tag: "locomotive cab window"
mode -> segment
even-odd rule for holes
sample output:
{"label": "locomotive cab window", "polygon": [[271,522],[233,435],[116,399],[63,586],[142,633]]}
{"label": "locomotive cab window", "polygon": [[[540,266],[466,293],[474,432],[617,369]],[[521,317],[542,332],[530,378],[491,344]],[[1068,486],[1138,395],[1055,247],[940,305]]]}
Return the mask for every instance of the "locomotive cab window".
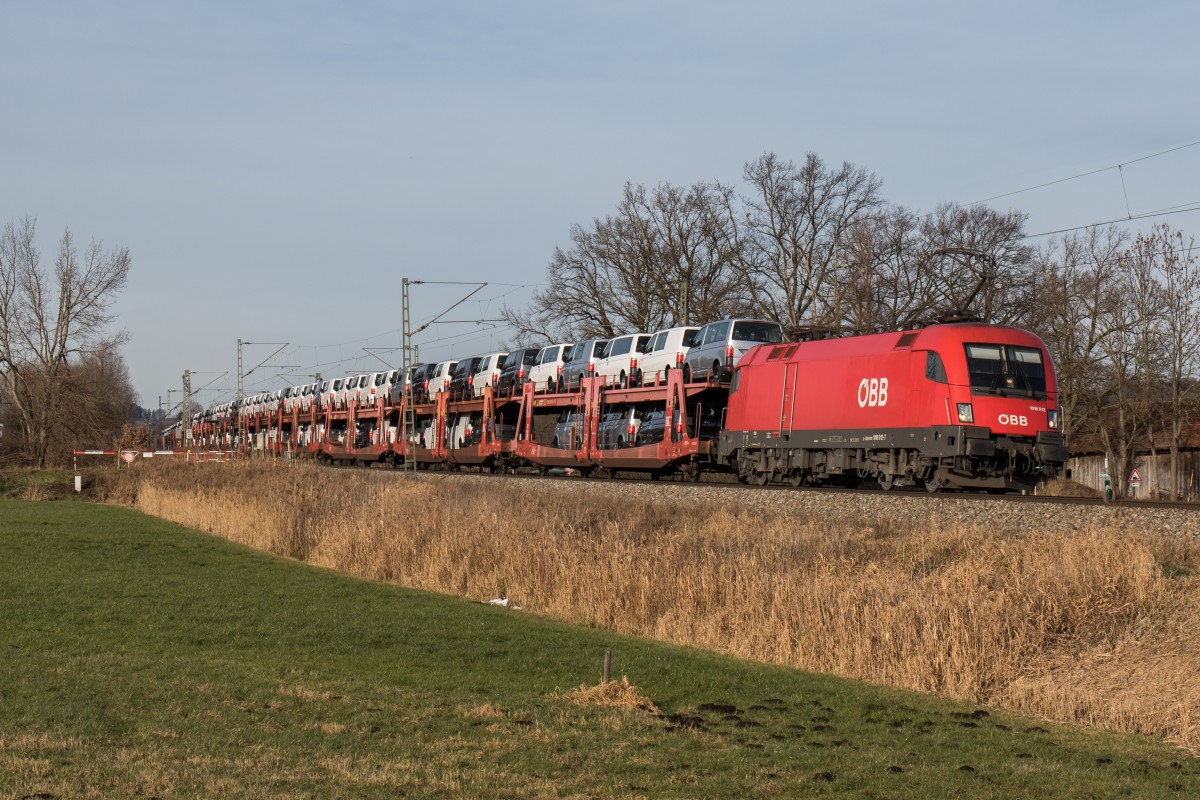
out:
{"label": "locomotive cab window", "polygon": [[998,344],[966,344],[965,348],[972,393],[1038,397],[1046,394],[1045,369],[1040,349]]}
{"label": "locomotive cab window", "polygon": [[927,379],[944,384],[948,382],[944,364],[939,354],[933,351],[928,351],[926,355],[926,375]]}

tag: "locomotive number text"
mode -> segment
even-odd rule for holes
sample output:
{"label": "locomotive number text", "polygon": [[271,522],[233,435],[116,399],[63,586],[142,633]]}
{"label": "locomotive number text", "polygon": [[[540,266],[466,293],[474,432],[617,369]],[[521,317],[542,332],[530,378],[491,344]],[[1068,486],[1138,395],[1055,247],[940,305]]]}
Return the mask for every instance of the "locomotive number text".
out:
{"label": "locomotive number text", "polygon": [[886,405],[888,400],[888,378],[863,378],[858,386],[857,401],[860,408],[867,407],[881,407]]}

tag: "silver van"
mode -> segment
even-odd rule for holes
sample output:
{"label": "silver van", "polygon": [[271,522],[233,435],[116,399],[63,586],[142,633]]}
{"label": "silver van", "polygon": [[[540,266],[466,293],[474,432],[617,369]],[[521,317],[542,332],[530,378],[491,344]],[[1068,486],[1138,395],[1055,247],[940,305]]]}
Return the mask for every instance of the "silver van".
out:
{"label": "silver van", "polygon": [[784,340],[780,323],[755,319],[734,318],[707,323],[697,335],[697,344],[688,350],[683,365],[685,382],[700,380],[713,380],[726,381],[731,377],[733,368],[742,355],[754,346],[765,343],[780,343]]}

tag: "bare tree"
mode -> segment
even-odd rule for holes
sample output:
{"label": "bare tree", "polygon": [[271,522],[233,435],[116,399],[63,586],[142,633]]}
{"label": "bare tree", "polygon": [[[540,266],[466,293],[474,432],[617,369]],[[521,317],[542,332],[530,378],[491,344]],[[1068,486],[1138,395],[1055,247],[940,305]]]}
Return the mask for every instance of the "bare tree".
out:
{"label": "bare tree", "polygon": [[1172,497],[1180,495],[1179,464],[1183,429],[1195,415],[1200,395],[1197,384],[1197,372],[1200,368],[1200,269],[1195,254],[1194,239],[1161,224],[1156,226],[1148,236],[1139,235],[1130,249],[1130,261],[1141,272],[1148,273],[1142,283],[1154,283],[1154,293],[1132,298],[1133,302],[1144,307],[1143,376],[1149,400],[1153,399],[1148,432],[1152,454],[1156,450],[1155,423],[1162,425],[1170,455],[1168,489]]}
{"label": "bare tree", "polygon": [[1054,358],[1064,431],[1069,435],[1084,427],[1096,428],[1105,404],[1103,343],[1124,323],[1117,312],[1122,304],[1119,257],[1128,241],[1126,232],[1111,226],[1088,230],[1045,245],[1034,257],[1035,270],[1040,276],[1042,314],[1037,326]]}
{"label": "bare tree", "polygon": [[745,165],[744,177],[754,191],[743,199],[744,209],[740,235],[741,266],[756,312],[794,327],[810,322],[834,323],[843,317],[843,292],[835,274],[846,240],[855,222],[882,206],[880,179],[869,171],[846,162],[837,168],[828,167],[820,157],[810,152],[800,167],[771,153],[767,153]]}
{"label": "bare tree", "polygon": [[0,237],[0,363],[13,415],[20,427],[26,457],[36,465],[44,467],[55,424],[78,410],[65,405],[68,394],[65,389],[73,360],[114,351],[125,338],[124,332],[114,334],[106,331],[115,297],[126,281],[130,266],[128,249],[121,247],[108,251],[95,241],[80,255],[69,229],[61,238],[52,276],[43,268],[36,244],[36,221],[27,217],[18,224],[8,223]]}
{"label": "bare tree", "polygon": [[596,336],[610,337],[631,331],[652,331],[668,325],[719,316],[745,307],[738,274],[734,270],[736,242],[727,210],[732,191],[718,185],[701,182],[685,188],[663,183],[651,190],[628,182],[615,214],[593,220],[591,227],[572,226],[568,249],[556,248],[547,269],[547,287],[536,292],[526,310],[506,308],[503,313],[520,340],[562,340]]}
{"label": "bare tree", "polygon": [[[999,212],[984,206],[961,207],[955,204],[942,204],[924,219],[922,226],[925,254],[918,269],[929,274],[920,284],[930,292],[925,309],[918,309],[923,316],[931,316],[961,308],[968,296],[980,283],[984,269],[994,270],[973,304],[977,316],[987,322],[1021,324],[1037,305],[1036,284],[1032,262],[1033,249],[1024,242],[1025,213],[1019,211]],[[977,259],[929,256],[946,249],[982,252],[991,257],[987,264]]]}

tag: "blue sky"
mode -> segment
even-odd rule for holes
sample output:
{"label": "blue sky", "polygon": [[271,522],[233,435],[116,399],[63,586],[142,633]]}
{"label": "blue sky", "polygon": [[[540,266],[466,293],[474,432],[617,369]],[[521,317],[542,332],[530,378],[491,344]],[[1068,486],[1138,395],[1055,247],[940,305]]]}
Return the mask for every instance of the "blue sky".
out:
{"label": "blue sky", "polygon": [[[236,385],[236,339],[290,343],[283,353],[247,380],[247,387],[287,385],[318,369],[327,375],[379,365],[366,351],[399,346],[401,277],[495,282],[461,308],[463,317],[490,318],[503,302],[518,304],[542,280],[554,246],[567,244],[569,227],[613,210],[624,182],[740,181],[742,164],[768,150],[797,161],[811,150],[831,162],[847,160],[878,173],[888,201],[927,211],[942,201],[969,202],[1124,162],[1200,140],[1195,44],[1200,7],[1188,2],[826,3],[788,2],[32,2],[8,0],[0,8],[0,222],[35,216],[48,260],[62,231],[130,247],[134,266],[118,319],[132,336],[125,354],[143,405],[154,406],[186,369],[227,397]],[[1031,234],[1122,217],[1127,213],[1119,173],[1108,171],[991,203],[1026,210]],[[1133,215],[1200,200],[1200,145],[1124,167],[1125,188]],[[504,330],[438,325],[422,338],[422,357],[466,355],[506,339]],[[462,288],[425,286],[413,291],[414,317],[431,317],[463,293]],[[1200,231],[1200,212],[1165,218],[1184,231]],[[256,344],[245,351],[248,368],[275,349]]]}

